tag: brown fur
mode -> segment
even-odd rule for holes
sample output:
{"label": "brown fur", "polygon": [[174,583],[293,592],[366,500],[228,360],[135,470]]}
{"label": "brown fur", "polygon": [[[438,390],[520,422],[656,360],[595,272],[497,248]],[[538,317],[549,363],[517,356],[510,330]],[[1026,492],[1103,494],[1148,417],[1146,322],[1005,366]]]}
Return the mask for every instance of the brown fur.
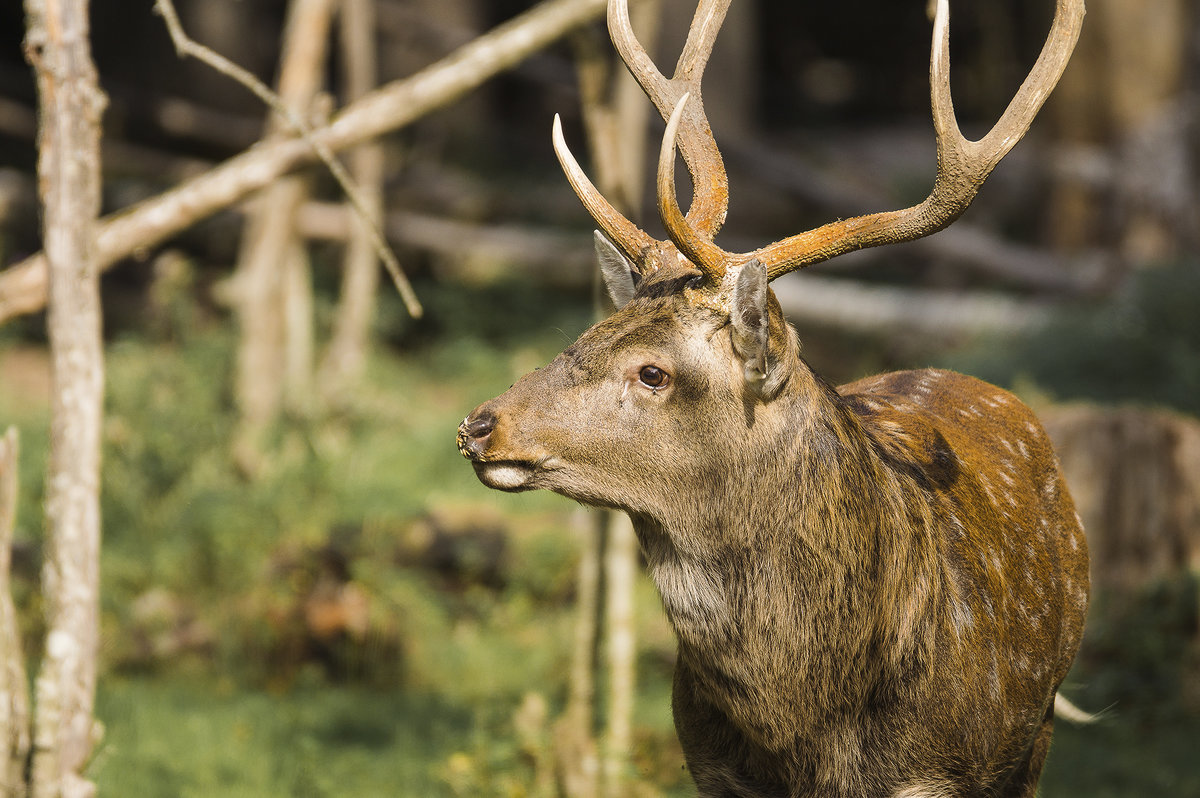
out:
{"label": "brown fur", "polygon": [[[592,328],[547,367],[528,375],[500,397],[477,408],[460,429],[459,444],[485,483],[504,490],[550,489],[582,502],[629,511],[679,644],[673,701],[676,727],[690,769],[703,796],[1033,796],[1051,736],[1054,697],[1079,646],[1088,596],[1087,544],[1049,442],[1032,413],[1009,393],[969,377],[933,369],[886,374],[834,389],[810,371],[772,296],[768,305],[772,394],[752,391],[732,339],[729,315],[689,300],[688,274],[665,270],[643,284],[626,308]],[[637,380],[648,363],[672,375],[668,386],[652,389]]]}

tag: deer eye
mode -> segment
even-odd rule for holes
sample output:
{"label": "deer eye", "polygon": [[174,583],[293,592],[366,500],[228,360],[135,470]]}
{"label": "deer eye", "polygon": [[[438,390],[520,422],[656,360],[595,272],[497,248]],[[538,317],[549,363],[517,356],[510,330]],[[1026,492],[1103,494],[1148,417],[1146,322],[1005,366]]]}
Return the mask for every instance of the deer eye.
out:
{"label": "deer eye", "polygon": [[665,387],[669,380],[669,375],[660,368],[649,365],[643,367],[639,374],[639,379],[641,383],[653,389]]}

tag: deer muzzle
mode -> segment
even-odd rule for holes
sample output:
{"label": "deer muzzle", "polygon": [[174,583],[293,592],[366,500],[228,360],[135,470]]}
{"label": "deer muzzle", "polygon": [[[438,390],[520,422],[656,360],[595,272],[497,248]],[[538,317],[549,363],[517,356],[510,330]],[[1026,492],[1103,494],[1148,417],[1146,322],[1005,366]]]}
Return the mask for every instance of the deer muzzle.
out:
{"label": "deer muzzle", "polygon": [[537,471],[539,463],[534,459],[511,455],[499,450],[502,446],[498,447],[495,432],[498,422],[497,416],[481,407],[468,416],[460,425],[457,436],[457,445],[461,454],[472,462],[477,477],[490,488],[507,491],[521,491],[533,488],[530,483]]}

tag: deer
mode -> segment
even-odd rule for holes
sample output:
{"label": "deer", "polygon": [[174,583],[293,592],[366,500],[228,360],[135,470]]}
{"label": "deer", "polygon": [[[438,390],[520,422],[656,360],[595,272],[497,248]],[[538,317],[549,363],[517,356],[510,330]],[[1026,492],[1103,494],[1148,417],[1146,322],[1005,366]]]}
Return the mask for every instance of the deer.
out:
{"label": "deer", "polygon": [[[1084,17],[1082,0],[1058,0],[1049,33],[1035,64],[993,128],[979,140],[967,140],[958,128],[949,87],[949,0],[937,0],[929,77],[938,162],[933,189],[918,206],[835,221],[743,254],[725,251],[713,241],[728,209],[728,177],[701,101],[701,78],[730,0],[700,0],[672,78],[663,76],[632,32],[626,0],[609,0],[608,25],[615,49],[667,123],[657,169],[658,208],[668,239],[653,239],[600,195],[567,147],[558,116],[551,131],[554,149],[570,183],[599,228],[594,236],[600,269],[617,311],[587,330],[555,359],[473,410],[458,428],[457,445],[485,486],[507,492],[541,489],[629,515],[677,643],[671,710],[686,764],[701,796],[944,798],[948,796],[1033,796],[1046,759],[1056,714],[1074,708],[1057,695],[1081,642],[1089,595],[1087,540],[1051,444],[1033,412],[1011,393],[969,376],[933,369],[892,372],[833,387],[809,366],[768,282],[776,277],[849,251],[927,237],[959,218],[999,160],[1022,138],[1065,67]],[[692,177],[693,196],[685,215],[676,196],[674,170],[679,153]]]}

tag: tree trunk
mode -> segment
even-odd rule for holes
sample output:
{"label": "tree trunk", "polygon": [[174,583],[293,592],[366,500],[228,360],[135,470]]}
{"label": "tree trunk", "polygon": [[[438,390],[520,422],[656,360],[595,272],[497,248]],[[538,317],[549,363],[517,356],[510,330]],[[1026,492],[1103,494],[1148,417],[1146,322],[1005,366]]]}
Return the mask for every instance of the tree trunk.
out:
{"label": "tree trunk", "polygon": [[26,0],[28,23],[26,50],[37,77],[41,119],[39,135],[39,177],[44,216],[44,245],[49,264],[49,338],[53,368],[51,443],[45,502],[47,537],[43,575],[48,630],[43,663],[37,678],[32,793],[37,798],[88,796],[96,789],[82,775],[96,741],[98,725],[92,720],[98,647],[100,511],[99,502],[100,439],[103,402],[103,359],[98,270],[93,250],[100,203],[100,119],[105,102],[90,55],[87,0]]}
{"label": "tree trunk", "polygon": [[[303,177],[291,176],[276,181],[261,195],[256,216],[248,222],[234,282],[234,301],[241,329],[236,391],[241,417],[233,449],[240,468],[253,475],[262,468],[264,437],[279,414],[286,394],[293,401],[303,401],[309,380],[300,374],[312,368],[305,362],[311,343],[311,318],[299,321],[295,315],[312,306],[307,269],[295,256],[297,238],[294,228],[295,213],[308,195]],[[285,30],[277,90],[285,105],[306,119],[323,79],[334,0],[293,0]],[[279,136],[283,125],[272,116],[267,125],[267,139]]]}
{"label": "tree trunk", "polygon": [[599,603],[604,515],[581,510],[576,515],[576,526],[583,528],[580,535],[581,553],[577,582],[577,609],[569,679],[569,694],[564,714],[555,725],[554,753],[557,775],[562,794],[568,798],[598,798],[599,766],[594,736],[595,708],[595,675],[598,628],[601,616]]}
{"label": "tree trunk", "polygon": [[[333,324],[331,339],[321,364],[319,384],[324,399],[337,404],[350,394],[365,369],[378,282],[379,264],[369,233],[358,219],[344,254],[340,298]],[[375,87],[377,81],[376,28],[373,0],[341,0],[342,53],[345,72],[345,98],[348,103],[359,99]],[[377,141],[357,147],[350,155],[350,170],[361,192],[372,222],[378,226],[382,223],[383,202],[384,149]]]}
{"label": "tree trunk", "polygon": [[1200,421],[1174,412],[1127,407],[1112,408],[1081,405],[1058,408],[1042,415],[1044,423],[1055,444],[1089,540],[1093,589],[1098,595],[1111,594],[1118,597],[1184,573],[1200,573]]}
{"label": "tree trunk", "polygon": [[1093,598],[1089,612],[1089,630],[1079,655],[1077,682],[1087,686],[1093,705],[1116,703],[1132,714],[1153,705],[1179,707],[1190,713],[1200,712],[1200,606],[1196,602],[1200,581],[1200,420],[1169,411],[1130,407],[1069,406],[1043,414],[1044,425],[1054,441],[1088,538]]}
{"label": "tree trunk", "polygon": [[627,795],[632,746],[632,720],[636,677],[635,584],[638,562],[638,544],[631,520],[625,513],[610,511],[606,514],[608,530],[604,564],[606,583],[606,639],[609,673],[609,695],[607,724],[604,741],[603,770],[604,795],[608,798],[620,798]]}
{"label": "tree trunk", "polygon": [[1135,266],[1178,256],[1195,235],[1195,219],[1190,216],[1195,188],[1189,184],[1186,115],[1190,111],[1183,91],[1195,4],[1186,0],[1089,0],[1087,21],[1072,61],[1048,106],[1058,139],[1065,143],[1052,194],[1046,230],[1059,250],[1075,251],[1102,241]]}
{"label": "tree trunk", "polygon": [[30,745],[30,727],[28,685],[23,659],[24,655],[10,584],[11,550],[15,520],[18,480],[18,436],[16,428],[9,428],[4,437],[0,438],[0,796],[17,796],[25,793],[25,767]]}

